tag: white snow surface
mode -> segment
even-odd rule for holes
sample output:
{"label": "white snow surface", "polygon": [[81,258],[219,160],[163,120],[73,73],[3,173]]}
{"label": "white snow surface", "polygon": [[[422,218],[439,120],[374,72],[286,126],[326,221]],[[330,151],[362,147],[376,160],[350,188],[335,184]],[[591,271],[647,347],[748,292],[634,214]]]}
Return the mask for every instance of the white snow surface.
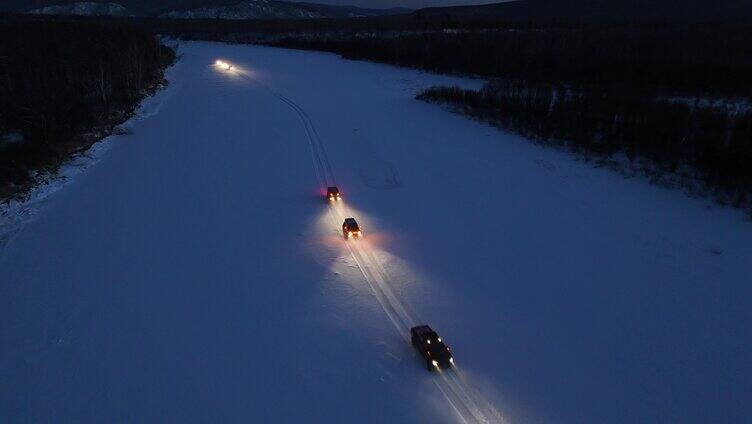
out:
{"label": "white snow surface", "polygon": [[[521,138],[412,99],[418,89],[442,83],[478,88],[480,82],[342,59],[330,54],[213,43],[185,43],[167,89],[150,99],[127,125],[132,134],[112,136],[94,150],[84,172],[42,188],[28,203],[5,209],[5,222],[15,222],[0,253],[0,422],[512,422],[618,423],[651,422],[744,422],[751,414],[752,226],[741,213],[585,164],[561,151],[539,147]],[[428,323],[452,346],[458,368],[430,374],[409,344],[406,326]],[[343,216],[355,216],[366,234],[362,241],[344,241],[339,226]],[[337,182],[345,201],[333,208],[322,200],[323,185]],[[236,65],[231,72],[212,65],[219,58]],[[25,209],[34,219],[18,218]]]}

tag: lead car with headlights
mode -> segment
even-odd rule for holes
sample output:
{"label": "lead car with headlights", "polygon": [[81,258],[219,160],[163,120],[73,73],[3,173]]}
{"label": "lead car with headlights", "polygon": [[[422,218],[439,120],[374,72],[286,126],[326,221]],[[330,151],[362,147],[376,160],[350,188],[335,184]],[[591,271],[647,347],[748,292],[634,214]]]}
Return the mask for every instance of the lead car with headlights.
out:
{"label": "lead car with headlights", "polygon": [[217,66],[223,69],[228,70],[233,70],[234,68],[234,66],[228,63],[221,60],[217,60],[215,63]]}
{"label": "lead car with headlights", "polygon": [[430,371],[440,368],[448,368],[454,365],[454,361],[450,349],[442,340],[438,334],[427,325],[422,325],[411,328],[411,338],[412,344],[419,352],[426,362],[427,369]]}
{"label": "lead car with headlights", "polygon": [[357,223],[354,218],[346,218],[344,222],[342,227],[343,231],[343,234],[346,239],[353,238],[357,238],[362,237],[362,233]]}

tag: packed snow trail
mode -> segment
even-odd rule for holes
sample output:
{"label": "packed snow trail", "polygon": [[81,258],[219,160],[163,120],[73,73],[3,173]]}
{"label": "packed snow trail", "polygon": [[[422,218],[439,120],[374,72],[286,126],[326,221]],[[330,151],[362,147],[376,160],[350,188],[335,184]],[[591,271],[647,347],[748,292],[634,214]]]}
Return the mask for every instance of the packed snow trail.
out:
{"label": "packed snow trail", "polygon": [[[397,297],[392,290],[389,277],[384,267],[367,244],[367,240],[359,239],[345,242],[352,257],[387,316],[406,343],[410,343],[410,329],[419,323]],[[500,414],[478,392],[474,394],[465,381],[457,376],[458,371],[451,369],[434,371],[439,375],[434,377],[434,382],[463,423],[489,424],[502,422]],[[337,185],[332,166],[326,153],[326,149],[311,119],[302,107],[269,85],[242,70],[236,72],[248,81],[262,86],[297,114],[306,134],[311,153],[313,166],[321,188]],[[352,216],[344,202],[330,204],[328,211],[334,231],[337,235],[341,235],[339,228],[344,219]]]}
{"label": "packed snow trail", "polygon": [[[108,151],[54,192],[33,204],[33,219],[15,219],[29,204],[1,211],[17,225],[0,250],[0,423],[79,422],[471,423],[496,416],[478,399],[487,398],[511,423],[747,422],[752,410],[747,394],[752,391],[751,287],[752,225],[736,211],[616,173],[414,99],[416,92],[434,85],[479,89],[481,81],[343,59],[331,54],[205,42],[185,42],[166,89],[155,95],[122,132],[107,139]],[[455,349],[457,368],[430,375],[404,338],[410,319],[436,327]],[[291,99],[310,117],[310,122],[260,85],[210,69],[208,64],[224,56]],[[364,225],[366,238],[345,244],[337,221],[347,212]],[[346,211],[325,207],[318,189],[334,182],[344,189]],[[407,320],[379,286],[383,278],[407,314]],[[325,140],[327,149],[305,146],[307,134]],[[327,168],[326,155],[336,174],[314,175]],[[352,255],[362,259],[368,282]],[[482,410],[476,415],[467,396]]]}

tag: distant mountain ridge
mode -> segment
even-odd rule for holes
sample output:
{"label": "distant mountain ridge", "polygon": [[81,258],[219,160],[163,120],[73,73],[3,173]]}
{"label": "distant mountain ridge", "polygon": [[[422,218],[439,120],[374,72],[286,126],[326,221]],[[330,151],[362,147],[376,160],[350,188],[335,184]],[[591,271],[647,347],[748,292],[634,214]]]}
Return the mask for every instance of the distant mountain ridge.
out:
{"label": "distant mountain ridge", "polygon": [[162,17],[184,19],[233,19],[238,20],[243,19],[276,18],[280,19],[303,18],[322,18],[326,16],[316,11],[304,9],[280,2],[265,0],[251,0],[247,1],[242,1],[234,5],[207,7],[201,7],[182,10],[173,10],[159,15]]}
{"label": "distant mountain ridge", "polygon": [[134,16],[134,14],[120,4],[110,2],[106,3],[102,3],[86,1],[87,2],[78,2],[67,4],[63,4],[47,6],[30,10],[26,12],[32,14],[55,15],[68,15],[91,16]]}
{"label": "distant mountain ridge", "polygon": [[408,13],[413,10],[404,8],[380,9],[372,9],[349,6],[336,6],[321,4],[283,1],[279,0],[167,0],[157,3],[144,0],[88,1],[43,0],[30,0],[26,1],[6,0],[0,7],[0,12],[8,12],[53,15],[164,17],[169,18],[192,19],[289,19],[339,18],[396,15]]}
{"label": "distant mountain ridge", "polygon": [[174,10],[161,14],[162,17],[191,19],[192,18],[246,19],[266,19],[271,18],[286,19],[338,18],[395,15],[410,12],[410,9],[367,9],[349,6],[335,6],[309,3],[280,1],[276,0],[245,0],[231,5],[209,6],[179,10]]}
{"label": "distant mountain ridge", "polygon": [[561,20],[574,21],[597,21],[644,20],[690,22],[728,22],[752,24],[752,0],[517,0],[506,2],[472,6],[437,7],[420,9],[412,13],[413,17],[420,19],[449,20],[494,20],[517,21]]}
{"label": "distant mountain ridge", "polygon": [[370,9],[347,6],[337,6],[279,0],[158,0],[95,0],[83,1],[61,0],[0,0],[0,12],[62,14],[161,17],[183,18],[258,19],[338,18],[401,15],[420,20],[449,21],[532,21],[551,20],[574,21],[610,21],[643,20],[683,22],[720,22],[752,24],[752,0],[510,0],[505,2],[480,5],[423,8],[415,11],[403,8],[383,9]]}

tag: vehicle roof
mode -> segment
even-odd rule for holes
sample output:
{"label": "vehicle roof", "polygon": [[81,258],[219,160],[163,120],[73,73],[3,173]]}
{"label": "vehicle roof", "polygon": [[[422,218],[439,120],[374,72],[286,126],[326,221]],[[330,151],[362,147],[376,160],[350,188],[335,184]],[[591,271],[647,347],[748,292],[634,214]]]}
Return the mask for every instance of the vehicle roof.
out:
{"label": "vehicle roof", "polygon": [[431,332],[426,332],[422,335],[429,339],[438,339],[439,337],[437,333],[433,331],[429,331]]}
{"label": "vehicle roof", "polygon": [[326,189],[330,192],[338,192],[338,188],[335,186],[331,186]]}
{"label": "vehicle roof", "polygon": [[357,225],[357,224],[354,218],[346,218],[345,221],[346,224],[351,225]]}
{"label": "vehicle roof", "polygon": [[423,334],[433,332],[433,330],[427,325],[423,325],[421,326],[417,326],[412,328],[412,332],[413,331],[418,334]]}
{"label": "vehicle roof", "polygon": [[442,342],[436,342],[428,345],[427,348],[431,355],[435,357],[451,357],[452,355],[446,345]]}
{"label": "vehicle roof", "polygon": [[432,340],[432,343],[429,343],[425,346],[431,354],[436,357],[440,357],[444,358],[448,357],[452,357],[452,355],[445,343],[438,340],[439,338],[438,334],[427,325],[412,327],[411,331],[425,339]]}

